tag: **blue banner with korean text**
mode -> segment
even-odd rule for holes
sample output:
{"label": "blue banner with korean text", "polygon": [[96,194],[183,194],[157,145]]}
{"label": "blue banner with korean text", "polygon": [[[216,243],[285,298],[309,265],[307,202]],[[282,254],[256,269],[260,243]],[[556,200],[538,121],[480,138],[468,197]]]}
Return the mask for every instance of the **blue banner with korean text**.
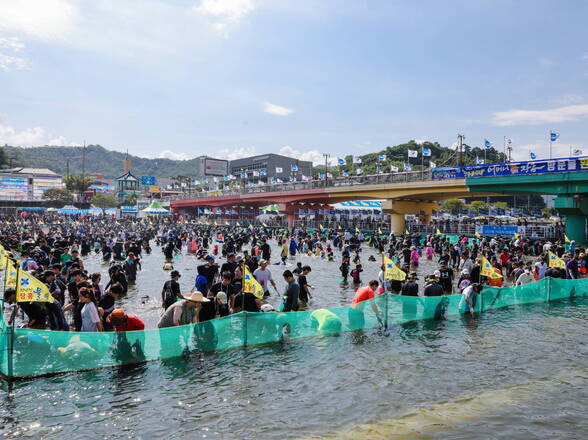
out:
{"label": "blue banner with korean text", "polygon": [[588,171],[588,158],[565,158],[561,159],[552,159],[518,162],[504,163],[458,167],[452,167],[434,168],[432,171],[432,179],[437,180],[454,179],[484,177],[524,175],[540,174],[556,172],[565,172]]}

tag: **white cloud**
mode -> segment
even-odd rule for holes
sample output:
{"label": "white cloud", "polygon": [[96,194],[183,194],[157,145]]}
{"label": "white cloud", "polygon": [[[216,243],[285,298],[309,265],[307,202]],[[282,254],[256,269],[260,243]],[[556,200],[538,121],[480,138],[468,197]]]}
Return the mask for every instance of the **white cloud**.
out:
{"label": "white cloud", "polygon": [[263,105],[263,111],[266,113],[279,116],[285,116],[289,115],[294,112],[294,110],[283,106],[278,105],[268,102],[264,102]]}
{"label": "white cloud", "polygon": [[[279,154],[301,160],[313,162],[314,165],[324,165],[325,159],[322,152],[318,150],[310,150],[302,152],[289,146],[284,146],[279,149]],[[328,161],[329,165],[336,165],[338,158],[331,156]]]}
{"label": "white cloud", "polygon": [[183,153],[177,153],[170,150],[164,150],[159,154],[158,158],[161,158],[175,160],[189,160],[189,158],[187,154]]}
{"label": "white cloud", "polygon": [[12,52],[19,52],[24,48],[24,44],[20,38],[14,37],[0,37],[0,48],[7,49]]}
{"label": "white cloud", "polygon": [[20,130],[17,129],[0,121],[0,145],[8,144],[12,146],[21,146],[25,147],[32,146],[42,146],[46,145],[55,146],[75,146],[81,144],[68,142],[64,136],[52,136],[45,131],[42,127],[37,126]]}
{"label": "white cloud", "polygon": [[419,145],[421,145],[427,142],[430,142],[426,139],[415,139],[415,143]]}
{"label": "white cloud", "polygon": [[219,152],[220,153],[212,156],[221,158],[229,160],[234,160],[256,155],[256,149],[253,145],[248,147],[238,147],[231,149],[224,149]]}
{"label": "white cloud", "polygon": [[69,142],[65,137],[61,135],[48,141],[45,145],[52,146],[67,146],[76,147],[82,145],[79,143],[73,142]]}
{"label": "white cloud", "polygon": [[0,123],[0,144],[5,144],[17,146],[29,146],[42,144],[45,138],[45,132],[43,128],[38,126],[37,127],[29,128],[19,131],[10,126]]}
{"label": "white cloud", "polygon": [[515,109],[502,112],[498,112],[494,114],[493,123],[498,126],[531,125],[536,125],[550,123],[555,123],[578,120],[579,119],[588,118],[588,105],[571,105],[552,109],[542,110],[523,110]]}
{"label": "white cloud", "polygon": [[555,64],[555,62],[551,59],[546,57],[539,59],[539,63],[544,66],[551,66]]}
{"label": "white cloud", "polygon": [[[29,61],[22,57],[14,55],[24,49],[24,44],[18,37],[2,37],[0,40],[0,70],[6,71],[15,70],[23,70],[30,67]],[[6,52],[12,53],[10,55]]]}
{"label": "white cloud", "polygon": [[71,31],[79,14],[78,8],[71,2],[67,0],[11,0],[7,1],[0,1],[0,31],[25,35],[36,39],[45,40],[63,37]]}
{"label": "white cloud", "polygon": [[214,27],[218,30],[224,30],[227,26],[238,23],[248,14],[254,10],[255,5],[253,0],[202,0],[199,6],[195,6],[194,10],[208,19],[210,19]]}
{"label": "white cloud", "polygon": [[30,65],[29,61],[24,58],[15,56],[8,55],[0,52],[0,70],[6,71],[15,70],[22,70],[29,69]]}
{"label": "white cloud", "polygon": [[584,52],[583,59],[588,60],[588,52],[586,52],[585,54]]}

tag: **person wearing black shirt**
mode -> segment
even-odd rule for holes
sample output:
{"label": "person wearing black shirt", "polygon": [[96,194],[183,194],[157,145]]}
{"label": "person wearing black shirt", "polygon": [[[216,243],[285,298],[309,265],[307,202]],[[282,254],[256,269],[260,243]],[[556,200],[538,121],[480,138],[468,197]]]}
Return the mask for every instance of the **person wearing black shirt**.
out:
{"label": "person wearing black shirt", "polygon": [[269,263],[271,255],[271,249],[269,245],[266,241],[263,241],[262,245],[260,246],[260,250],[262,254],[262,259],[266,260]]}
{"label": "person wearing black shirt", "polygon": [[404,284],[401,289],[401,293],[399,293],[403,296],[418,296],[418,285],[416,282],[417,278],[417,274],[413,272],[408,276],[408,277],[406,282]]}
{"label": "person wearing black shirt", "polygon": [[310,291],[311,286],[308,284],[307,277],[311,270],[310,266],[307,265],[302,267],[302,272],[298,278],[299,291],[298,304],[298,310],[302,311],[308,309],[308,303],[311,296]]}
{"label": "person wearing black shirt", "polygon": [[439,296],[443,296],[444,292],[443,286],[439,284],[436,276],[430,275],[427,280],[428,282],[425,287],[424,292],[424,296],[426,297]]}
{"label": "person wearing black shirt", "polygon": [[235,254],[233,253],[229,253],[227,257],[227,261],[223,264],[222,265],[220,269],[221,274],[225,272],[229,272],[232,276],[235,272],[235,270],[238,265],[238,264],[235,260]]}
{"label": "person wearing black shirt", "polygon": [[294,277],[291,271],[287,270],[283,272],[283,277],[287,284],[283,299],[283,305],[282,312],[298,311],[298,299],[300,290],[299,285],[295,282]]}
{"label": "person wearing black shirt", "polygon": [[111,330],[114,328],[112,326],[106,319],[115,308],[115,301],[118,296],[122,295],[123,288],[118,284],[112,284],[110,288],[100,299],[98,304],[104,311],[102,318],[103,324],[105,330]]}
{"label": "person wearing black shirt", "polygon": [[[260,312],[260,305],[261,301],[256,298],[252,293],[242,293],[242,272],[241,267],[237,267],[235,271],[235,277],[232,282],[232,286],[233,290],[236,294],[233,299],[232,303],[233,313],[237,313],[241,311],[254,312]],[[228,304],[231,304],[230,300]]]}
{"label": "person wearing black shirt", "polygon": [[232,274],[229,272],[222,272],[222,281],[213,285],[207,294],[211,302],[203,303],[199,315],[199,321],[201,322],[216,318],[216,307],[217,303],[215,300],[217,294],[222,291],[226,294],[227,300],[232,299],[237,295],[236,294],[231,283],[232,279]]}
{"label": "person wearing black shirt", "polygon": [[173,270],[170,274],[171,279],[165,282],[162,291],[162,307],[166,310],[174,303],[179,299],[183,299],[178,281],[181,276],[177,270]]}
{"label": "person wearing black shirt", "polygon": [[440,274],[439,278],[439,282],[442,286],[446,294],[451,294],[452,292],[454,274],[453,269],[448,267],[448,263],[443,259],[440,264],[440,268],[439,270]]}

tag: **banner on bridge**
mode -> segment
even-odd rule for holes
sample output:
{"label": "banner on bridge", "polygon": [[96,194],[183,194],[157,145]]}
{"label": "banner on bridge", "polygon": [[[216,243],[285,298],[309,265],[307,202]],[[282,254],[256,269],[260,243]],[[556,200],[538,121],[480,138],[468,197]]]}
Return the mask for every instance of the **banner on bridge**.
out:
{"label": "banner on bridge", "polygon": [[483,177],[525,175],[540,174],[556,172],[588,171],[588,158],[569,158],[565,159],[553,159],[530,161],[493,164],[458,167],[433,168],[431,177],[435,180]]}
{"label": "banner on bridge", "polygon": [[503,226],[497,225],[481,225],[479,231],[482,235],[493,236],[500,235],[509,236],[513,236],[519,233],[519,227],[515,225],[507,225]]}

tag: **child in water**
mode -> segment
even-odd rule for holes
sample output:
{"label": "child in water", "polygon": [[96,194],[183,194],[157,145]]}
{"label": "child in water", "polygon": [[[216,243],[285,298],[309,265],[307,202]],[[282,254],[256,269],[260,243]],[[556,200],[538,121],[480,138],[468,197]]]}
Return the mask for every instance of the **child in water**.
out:
{"label": "child in water", "polygon": [[349,257],[344,257],[340,266],[340,269],[342,277],[341,284],[347,284],[347,280],[349,273]]}
{"label": "child in water", "polygon": [[351,276],[353,280],[353,283],[357,285],[361,284],[360,273],[363,272],[362,266],[359,262],[351,272]]}

